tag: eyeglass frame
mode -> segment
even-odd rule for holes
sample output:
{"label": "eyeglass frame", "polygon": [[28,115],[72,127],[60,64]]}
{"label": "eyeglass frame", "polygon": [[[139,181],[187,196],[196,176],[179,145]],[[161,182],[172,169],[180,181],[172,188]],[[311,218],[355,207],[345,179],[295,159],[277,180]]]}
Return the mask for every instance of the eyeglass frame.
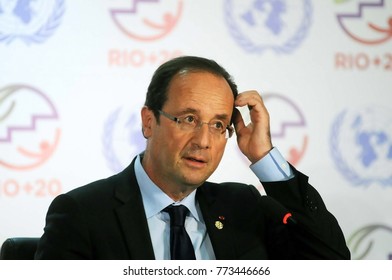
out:
{"label": "eyeglass frame", "polygon": [[[176,117],[172,115],[161,110],[156,110],[160,113],[159,114],[173,121],[178,125],[182,123],[183,123],[179,117]],[[220,134],[225,134],[225,139],[229,139],[234,133],[234,128],[230,125],[226,125],[225,130]],[[196,125],[193,129],[194,131],[201,128],[203,124],[207,124],[208,127],[210,132],[211,132],[211,127],[209,122],[205,122],[201,121],[197,118],[195,118],[196,120]]]}

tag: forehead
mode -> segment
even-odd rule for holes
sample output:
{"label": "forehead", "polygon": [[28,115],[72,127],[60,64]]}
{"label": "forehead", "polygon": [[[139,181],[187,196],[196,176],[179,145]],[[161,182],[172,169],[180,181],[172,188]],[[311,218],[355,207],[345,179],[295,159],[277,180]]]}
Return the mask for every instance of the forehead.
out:
{"label": "forehead", "polygon": [[199,71],[197,72],[188,71],[186,72],[181,72],[174,76],[168,88],[168,98],[164,107],[169,108],[176,109],[176,111],[183,110],[187,108],[205,113],[205,112],[221,114],[231,114],[234,106],[234,97],[231,89],[227,81],[222,77],[212,73]]}

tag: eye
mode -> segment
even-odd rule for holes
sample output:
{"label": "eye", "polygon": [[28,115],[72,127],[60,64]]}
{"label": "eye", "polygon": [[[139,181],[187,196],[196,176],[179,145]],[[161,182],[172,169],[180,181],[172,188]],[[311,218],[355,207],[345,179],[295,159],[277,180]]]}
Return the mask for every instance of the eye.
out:
{"label": "eye", "polygon": [[188,116],[183,117],[183,119],[182,119],[184,123],[189,124],[194,124],[196,122],[196,118],[192,115],[188,115]]}
{"label": "eye", "polygon": [[218,121],[212,121],[211,123],[211,127],[217,130],[221,131],[225,130],[226,126],[225,125],[222,121],[216,120]]}

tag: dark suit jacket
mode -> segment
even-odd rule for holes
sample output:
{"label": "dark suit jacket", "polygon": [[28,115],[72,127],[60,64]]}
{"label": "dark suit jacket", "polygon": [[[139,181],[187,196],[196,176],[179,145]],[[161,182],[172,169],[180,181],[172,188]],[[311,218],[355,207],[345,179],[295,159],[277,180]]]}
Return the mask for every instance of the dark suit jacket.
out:
{"label": "dark suit jacket", "polygon": [[[292,211],[299,225],[287,226],[268,217],[263,210],[261,195],[254,186],[235,183],[218,184],[207,182],[198,188],[196,198],[199,203],[213,247],[217,259],[350,259],[350,253],[346,246],[345,240],[337,221],[327,210],[321,198],[315,189],[308,184],[307,177],[294,169],[296,177],[286,182],[263,183],[264,187],[268,195],[273,197]],[[139,187],[136,180],[133,161],[125,170],[114,176],[88,184],[55,198],[48,210],[44,232],[40,240],[35,259],[155,259]],[[222,229],[218,229],[215,225],[220,216],[224,217]]]}

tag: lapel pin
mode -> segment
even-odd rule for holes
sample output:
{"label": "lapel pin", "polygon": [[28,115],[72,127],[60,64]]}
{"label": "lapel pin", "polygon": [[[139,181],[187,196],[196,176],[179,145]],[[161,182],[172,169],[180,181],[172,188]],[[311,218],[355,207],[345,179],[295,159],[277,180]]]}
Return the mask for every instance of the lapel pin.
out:
{"label": "lapel pin", "polygon": [[220,221],[215,221],[215,227],[220,230],[223,229],[223,225],[224,226],[222,222]]}
{"label": "lapel pin", "polygon": [[219,216],[219,218],[218,216],[219,220],[225,220],[225,216]]}

